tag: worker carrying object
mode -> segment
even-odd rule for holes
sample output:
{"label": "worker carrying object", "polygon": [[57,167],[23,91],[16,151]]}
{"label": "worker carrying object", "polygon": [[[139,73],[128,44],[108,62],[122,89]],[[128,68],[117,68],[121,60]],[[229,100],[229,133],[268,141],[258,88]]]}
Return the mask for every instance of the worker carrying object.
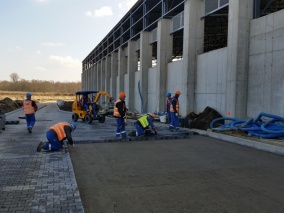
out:
{"label": "worker carrying object", "polygon": [[48,131],[46,133],[46,137],[48,141],[47,143],[40,142],[37,148],[38,153],[39,152],[43,149],[47,151],[54,151],[61,150],[63,147],[63,142],[66,138],[67,139],[69,144],[72,145],[74,144],[71,134],[76,128],[76,124],[75,122],[71,122],[70,124],[66,122],[60,122],[50,127]]}
{"label": "worker carrying object", "polygon": [[157,131],[153,123],[154,121],[154,114],[148,114],[139,118],[134,124],[134,125],[136,129],[136,136],[147,135],[145,136],[152,134],[151,130],[148,128],[151,127],[155,135],[157,134]]}
{"label": "worker carrying object", "polygon": [[117,124],[116,129],[116,138],[119,139],[120,137],[120,136],[124,139],[127,137],[126,130],[125,131],[126,119],[126,112],[129,110],[126,108],[125,99],[126,96],[124,92],[120,92],[118,100],[115,102],[114,106],[114,110],[113,115],[116,119]]}
{"label": "worker carrying object", "polygon": [[38,109],[38,107],[34,100],[33,102],[31,99],[31,93],[26,93],[26,98],[23,102],[22,107],[24,110],[25,117],[27,126],[27,129],[29,133],[32,133],[32,129],[35,124],[36,120],[35,119],[35,113]]}
{"label": "worker carrying object", "polygon": [[171,121],[169,128],[170,130],[174,130],[178,131],[179,129],[179,103],[178,99],[181,93],[180,90],[176,90],[175,93],[174,97],[172,98],[170,107]]}

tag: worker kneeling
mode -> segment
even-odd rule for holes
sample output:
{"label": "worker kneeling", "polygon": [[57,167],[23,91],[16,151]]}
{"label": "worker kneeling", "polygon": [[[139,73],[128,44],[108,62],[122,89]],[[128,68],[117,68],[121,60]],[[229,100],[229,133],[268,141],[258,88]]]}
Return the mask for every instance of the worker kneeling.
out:
{"label": "worker kneeling", "polygon": [[37,148],[38,153],[39,152],[43,149],[47,151],[54,151],[61,150],[63,147],[63,142],[66,138],[67,139],[69,144],[72,145],[74,144],[73,141],[71,134],[71,132],[75,130],[76,128],[76,123],[73,122],[69,124],[70,123],[64,122],[60,122],[50,127],[48,131],[46,133],[46,137],[48,141],[47,143],[40,142]]}
{"label": "worker kneeling", "polygon": [[153,134],[149,128],[150,125],[153,131],[154,131],[155,136],[157,133],[156,129],[153,123],[154,121],[154,115],[152,114],[148,114],[139,118],[134,124],[134,125],[136,129],[136,136],[140,136],[145,135],[145,136]]}

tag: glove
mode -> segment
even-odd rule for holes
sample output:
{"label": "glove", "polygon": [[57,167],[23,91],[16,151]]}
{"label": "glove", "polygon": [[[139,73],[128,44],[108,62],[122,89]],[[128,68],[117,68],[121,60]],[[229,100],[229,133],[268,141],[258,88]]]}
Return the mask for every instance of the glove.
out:
{"label": "glove", "polygon": [[178,116],[178,113],[175,113],[175,116]]}

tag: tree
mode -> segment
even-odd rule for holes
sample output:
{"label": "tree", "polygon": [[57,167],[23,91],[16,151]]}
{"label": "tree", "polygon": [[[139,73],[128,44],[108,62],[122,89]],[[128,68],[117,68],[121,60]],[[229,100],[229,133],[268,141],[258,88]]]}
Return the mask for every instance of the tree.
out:
{"label": "tree", "polygon": [[18,82],[19,78],[20,78],[18,74],[16,73],[11,73],[10,75],[11,81],[15,83]]}

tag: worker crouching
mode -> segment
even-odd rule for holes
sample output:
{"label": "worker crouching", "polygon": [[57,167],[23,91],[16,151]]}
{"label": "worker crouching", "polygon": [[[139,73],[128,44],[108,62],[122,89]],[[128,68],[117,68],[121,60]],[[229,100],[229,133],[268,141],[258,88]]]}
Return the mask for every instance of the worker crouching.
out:
{"label": "worker crouching", "polygon": [[47,143],[40,142],[37,148],[38,153],[39,152],[43,149],[47,151],[54,151],[61,150],[63,147],[63,142],[66,138],[70,145],[74,145],[71,133],[72,132],[76,129],[76,123],[73,122],[69,124],[70,123],[64,122],[60,122],[50,127],[48,131],[46,133],[46,137],[48,141]]}
{"label": "worker crouching", "polygon": [[154,121],[154,115],[152,114],[148,114],[139,118],[134,124],[134,125],[136,129],[136,136],[151,135],[152,133],[149,127],[153,130],[153,131],[156,136],[157,132],[156,129],[153,123]]}

